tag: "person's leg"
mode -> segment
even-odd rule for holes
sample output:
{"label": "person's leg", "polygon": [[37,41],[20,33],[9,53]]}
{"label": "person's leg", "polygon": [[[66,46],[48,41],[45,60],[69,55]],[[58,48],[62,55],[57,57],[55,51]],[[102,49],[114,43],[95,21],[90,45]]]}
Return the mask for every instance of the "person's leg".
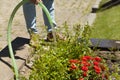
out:
{"label": "person's leg", "polygon": [[[55,27],[56,27],[55,16],[54,1],[55,0],[43,0],[43,4],[45,5],[49,12],[52,19],[53,23],[54,26],[52,27]],[[45,13],[44,12],[43,10],[43,14],[44,22],[45,26],[47,26],[47,31],[50,32],[52,31],[52,28]]]}
{"label": "person's leg", "polygon": [[[54,4],[54,0],[43,0],[43,4],[45,5],[49,12],[52,20],[53,22],[54,27],[53,25],[53,27],[57,28],[57,26],[55,20],[55,11]],[[44,23],[46,27],[47,25],[47,32],[48,30],[47,39],[45,40],[50,41],[54,38],[53,37],[52,28],[45,13],[43,12]],[[64,40],[66,39],[62,36],[64,35],[62,35],[57,32],[55,32],[55,35],[57,39],[59,38],[60,40]]]}
{"label": "person's leg", "polygon": [[30,35],[30,40],[29,44],[33,47],[35,47],[39,45],[39,37],[38,32],[36,26],[36,11],[35,4],[34,4],[30,2],[26,3],[23,5],[23,10],[26,23],[27,29]]}
{"label": "person's leg", "polygon": [[36,28],[36,12],[35,5],[33,3],[29,2],[27,4],[26,2],[23,6],[23,10],[26,23],[27,28],[29,33],[31,32],[35,33],[39,33],[38,32]]}

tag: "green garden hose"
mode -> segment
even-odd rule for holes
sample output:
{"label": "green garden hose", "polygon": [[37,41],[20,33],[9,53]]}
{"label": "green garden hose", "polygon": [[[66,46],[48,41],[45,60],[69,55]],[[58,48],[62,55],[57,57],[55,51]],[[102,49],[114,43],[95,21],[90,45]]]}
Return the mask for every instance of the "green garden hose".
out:
{"label": "green garden hose", "polygon": [[[15,76],[15,80],[18,80],[19,76],[17,65],[15,59],[12,46],[11,43],[11,28],[13,20],[14,17],[18,9],[24,4],[30,0],[22,0],[14,9],[10,17],[8,24],[7,37],[8,46],[10,54],[11,59],[12,57],[12,62],[14,70]],[[43,2],[39,2],[39,5],[43,10],[47,16],[50,24],[52,26],[53,32],[53,37],[55,42],[56,42],[56,38],[54,32],[52,20],[50,16],[49,12],[46,7],[41,3]]]}

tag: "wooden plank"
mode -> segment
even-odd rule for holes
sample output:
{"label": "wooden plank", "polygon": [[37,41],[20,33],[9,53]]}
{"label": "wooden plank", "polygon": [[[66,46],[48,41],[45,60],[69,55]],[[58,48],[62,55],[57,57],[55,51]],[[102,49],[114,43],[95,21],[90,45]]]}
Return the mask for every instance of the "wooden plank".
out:
{"label": "wooden plank", "polygon": [[97,39],[94,38],[90,39],[91,44],[90,47],[93,48],[106,49],[111,50],[112,49],[116,50],[120,50],[120,40],[116,40],[102,39]]}

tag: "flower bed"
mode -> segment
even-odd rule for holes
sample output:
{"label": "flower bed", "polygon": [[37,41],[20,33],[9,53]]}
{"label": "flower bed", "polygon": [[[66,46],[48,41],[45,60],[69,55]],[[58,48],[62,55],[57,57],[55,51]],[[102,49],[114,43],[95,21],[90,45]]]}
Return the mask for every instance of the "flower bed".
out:
{"label": "flower bed", "polygon": [[83,32],[82,35],[81,39],[78,41],[79,32],[80,28],[81,30],[80,25],[77,25],[75,30],[79,30],[74,34],[76,34],[75,37],[67,35],[68,36],[67,40],[63,41],[57,41],[57,43],[55,45],[51,43],[41,42],[40,44],[42,45],[37,46],[37,49],[35,49],[34,54],[38,55],[36,56],[34,62],[33,69],[29,77],[29,80],[108,80],[112,79],[111,76],[112,75],[112,76],[116,77],[116,75],[113,75],[109,73],[109,69],[106,63],[106,60],[100,56],[96,55],[94,51],[89,48],[89,31],[90,31],[89,27],[85,27]]}
{"label": "flower bed", "polygon": [[108,76],[107,71],[108,71],[106,67],[106,65],[104,65],[104,63],[102,59],[100,57],[96,56],[95,57],[89,56],[82,56],[81,58],[77,59],[72,59],[68,62],[70,63],[69,69],[70,67],[69,72],[69,73],[71,76],[71,80],[79,80],[77,79],[82,80],[89,80],[87,79],[92,80],[94,80],[99,79],[97,80],[101,79],[99,80],[105,80],[103,79],[108,80]]}

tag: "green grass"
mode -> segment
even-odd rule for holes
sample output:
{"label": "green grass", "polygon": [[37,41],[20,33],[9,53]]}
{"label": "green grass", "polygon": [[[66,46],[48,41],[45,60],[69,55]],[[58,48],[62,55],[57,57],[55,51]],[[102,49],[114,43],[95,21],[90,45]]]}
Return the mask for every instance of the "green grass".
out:
{"label": "green grass", "polygon": [[[97,38],[112,39],[120,39],[120,5],[115,5],[117,6],[114,6],[108,9],[101,11],[99,11],[98,10],[96,19],[93,25],[93,28],[91,36],[93,38]],[[103,0],[100,5],[105,4],[103,3],[107,1],[105,0]]]}

